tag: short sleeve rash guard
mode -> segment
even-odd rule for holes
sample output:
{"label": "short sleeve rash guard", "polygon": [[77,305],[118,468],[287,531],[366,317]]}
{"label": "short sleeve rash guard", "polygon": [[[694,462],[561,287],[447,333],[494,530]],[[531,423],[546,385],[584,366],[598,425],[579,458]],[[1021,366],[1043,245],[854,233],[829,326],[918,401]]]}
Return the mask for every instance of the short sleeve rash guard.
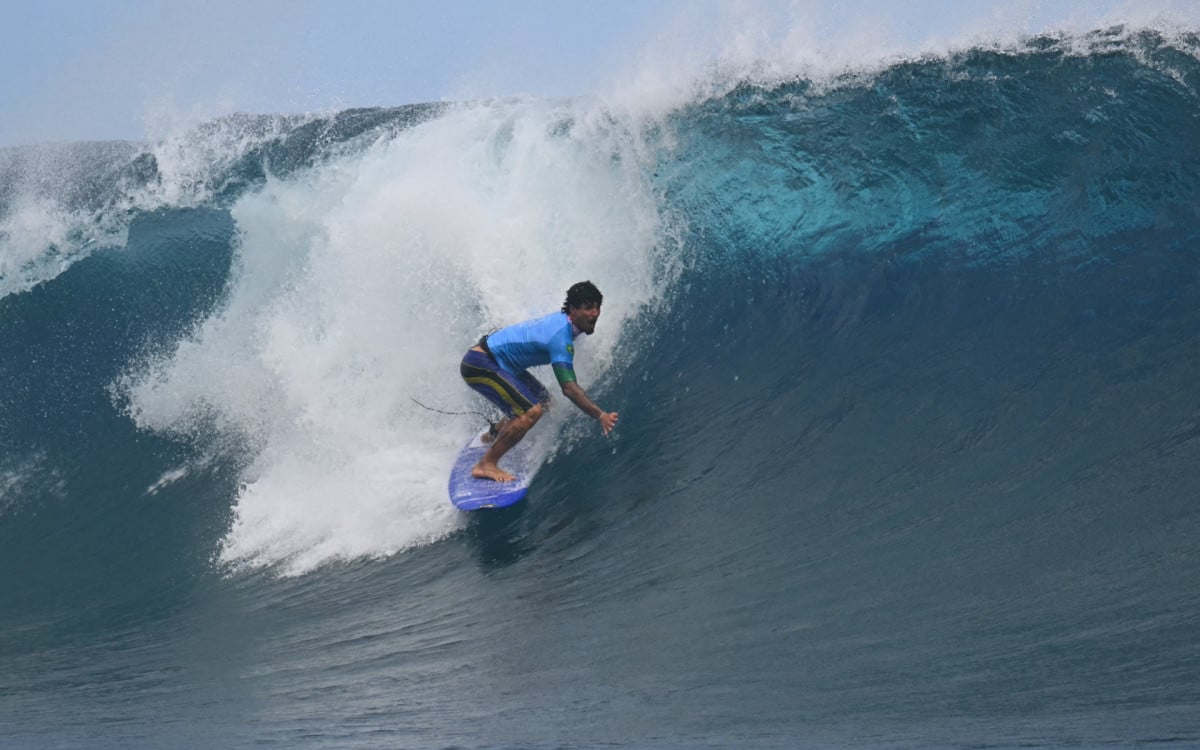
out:
{"label": "short sleeve rash guard", "polygon": [[496,360],[504,369],[517,373],[534,366],[551,364],[559,385],[576,381],[573,365],[574,345],[574,329],[566,313],[557,312],[543,317],[503,328],[487,337],[488,348]]}

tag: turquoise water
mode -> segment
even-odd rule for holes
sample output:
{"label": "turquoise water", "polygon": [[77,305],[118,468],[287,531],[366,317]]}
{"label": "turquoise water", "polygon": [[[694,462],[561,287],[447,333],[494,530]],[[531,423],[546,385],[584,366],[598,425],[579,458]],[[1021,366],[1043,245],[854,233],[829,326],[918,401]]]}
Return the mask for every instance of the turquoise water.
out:
{"label": "turquoise water", "polygon": [[[1200,261],[1200,73],[1196,41],[1141,34],[1032,42],[1020,51],[975,50],[840,80],[741,84],[654,115],[607,109],[603,103],[519,101],[345,112],[325,118],[231,118],[170,144],[89,144],[3,152],[0,331],[0,744],[16,747],[1112,747],[1200,745],[1200,471]],[[583,385],[622,421],[609,441],[559,403],[535,439],[545,461],[521,506],[466,518],[450,509],[443,484],[455,451],[483,418],[430,413],[410,398],[453,412],[483,408],[454,375],[461,352],[487,327],[558,306],[565,287],[589,277],[605,291],[605,316],[578,354]]]}

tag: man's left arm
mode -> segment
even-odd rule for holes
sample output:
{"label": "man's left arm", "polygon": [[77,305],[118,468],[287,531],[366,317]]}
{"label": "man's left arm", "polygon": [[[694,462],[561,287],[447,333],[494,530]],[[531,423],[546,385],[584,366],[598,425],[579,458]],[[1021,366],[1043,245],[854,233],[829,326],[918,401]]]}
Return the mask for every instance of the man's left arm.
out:
{"label": "man's left arm", "polygon": [[618,412],[606,412],[589,398],[584,390],[576,381],[572,380],[561,384],[563,394],[577,406],[584,413],[600,422],[603,434],[607,436],[616,425],[618,418]]}

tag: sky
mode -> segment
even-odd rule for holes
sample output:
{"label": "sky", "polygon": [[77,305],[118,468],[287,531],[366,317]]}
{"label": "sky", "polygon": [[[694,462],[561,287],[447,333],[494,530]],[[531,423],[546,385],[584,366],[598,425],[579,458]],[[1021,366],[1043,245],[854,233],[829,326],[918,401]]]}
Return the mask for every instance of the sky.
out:
{"label": "sky", "polygon": [[735,50],[743,56],[788,54],[779,44],[844,49],[918,48],[997,29],[1034,33],[1063,25],[1094,27],[1134,15],[1143,19],[1162,11],[1193,24],[1200,15],[1200,0],[1091,0],[910,0],[904,3],[878,0],[275,0],[7,0],[0,7],[0,147],[59,141],[156,139],[229,112],[296,113],[521,94],[555,97],[589,94],[645,74],[645,67],[665,67]]}

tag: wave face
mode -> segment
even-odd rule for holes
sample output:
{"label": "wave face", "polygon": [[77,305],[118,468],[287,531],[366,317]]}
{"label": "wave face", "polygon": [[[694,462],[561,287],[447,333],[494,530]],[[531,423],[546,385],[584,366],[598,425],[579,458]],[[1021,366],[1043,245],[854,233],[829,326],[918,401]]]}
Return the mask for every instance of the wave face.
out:
{"label": "wave face", "polygon": [[[900,62],[868,75],[728,83],[661,116],[605,101],[508,100],[449,106],[349,111],[326,117],[229,118],[164,144],[89,144],[3,152],[0,243],[0,739],[15,746],[208,747],[276,743],[306,747],[726,747],[1193,746],[1200,741],[1200,509],[1200,137],[1200,39],[1114,32]],[[481,406],[456,376],[458,357],[483,330],[557,308],[567,285],[592,278],[607,295],[597,334],[579,344],[580,380],[622,423],[609,441],[561,402],[532,438],[545,458],[525,504],[494,514],[456,515],[444,496],[454,452],[482,422]]]}

